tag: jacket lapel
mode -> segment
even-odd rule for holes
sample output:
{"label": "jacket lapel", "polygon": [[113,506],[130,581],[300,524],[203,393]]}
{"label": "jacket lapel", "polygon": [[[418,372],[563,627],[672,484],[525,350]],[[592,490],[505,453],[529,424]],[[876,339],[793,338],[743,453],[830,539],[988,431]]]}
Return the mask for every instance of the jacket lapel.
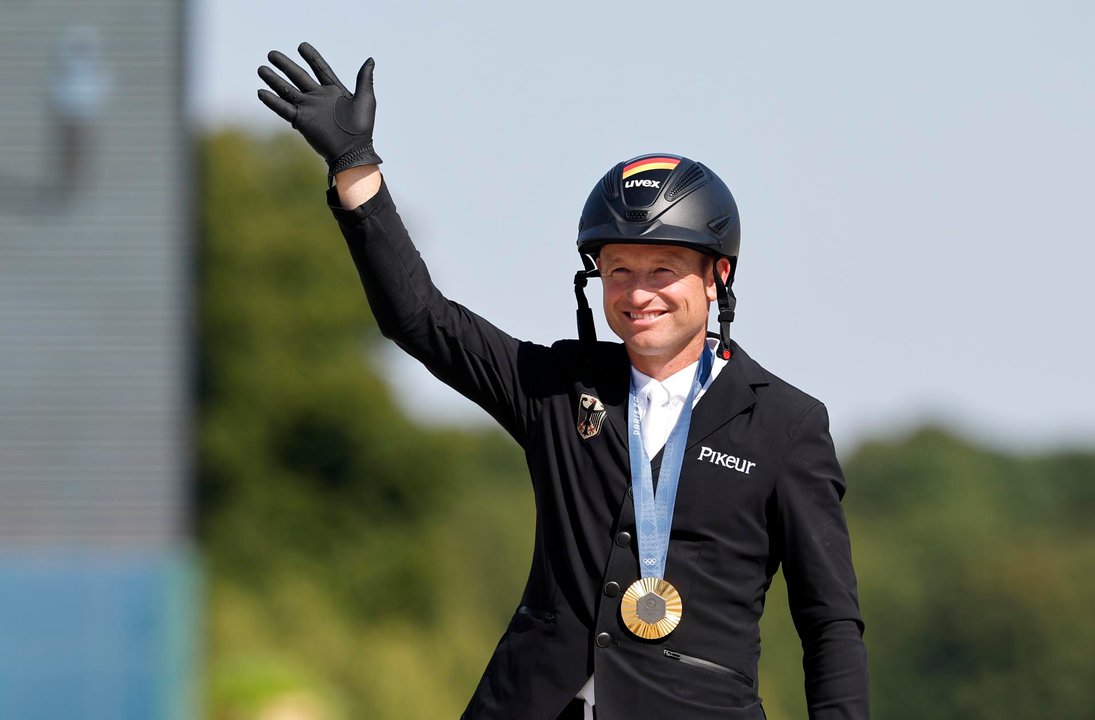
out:
{"label": "jacket lapel", "polygon": [[690,449],[738,415],[752,407],[756,400],[755,387],[769,383],[758,366],[736,343],[732,342],[732,357],[707,390],[694,409],[688,435],[688,448]]}
{"label": "jacket lapel", "polygon": [[[687,449],[691,449],[735,417],[754,406],[756,398],[754,387],[769,384],[763,372],[755,362],[732,340],[732,357],[708,388],[693,410],[688,433]],[[651,459],[652,471],[657,478],[664,449]]]}

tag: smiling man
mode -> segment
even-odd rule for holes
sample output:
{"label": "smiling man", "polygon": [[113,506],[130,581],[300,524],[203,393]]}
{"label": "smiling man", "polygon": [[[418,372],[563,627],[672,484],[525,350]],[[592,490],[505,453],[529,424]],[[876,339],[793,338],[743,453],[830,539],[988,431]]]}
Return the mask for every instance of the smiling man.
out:
{"label": "smiling man", "polygon": [[[259,90],[260,100],[295,127],[327,161],[334,184],[327,193],[381,331],[447,383],[487,410],[525,450],[538,513],[532,567],[520,602],[463,716],[468,719],[500,718],[634,720],[763,719],[758,687],[759,622],[773,575],[783,567],[793,619],[802,641],[807,704],[813,720],[868,718],[866,658],[847,528],[840,504],[845,488],[823,404],[764,370],[729,337],[740,234],[737,206],[727,186],[706,166],[675,154],[644,155],[615,165],[594,188],[581,214],[577,246],[586,268],[575,275],[580,338],[543,346],[518,340],[439,293],[399,217],[373,148],[374,100],[371,58],[362,67],[352,94],[310,45],[298,48],[316,78],[276,50],[268,58],[284,77],[265,65],[258,73],[273,91]],[[605,318],[622,343],[597,342],[583,288],[592,276],[603,279]],[[707,333],[710,303],[718,303],[718,333]]]}

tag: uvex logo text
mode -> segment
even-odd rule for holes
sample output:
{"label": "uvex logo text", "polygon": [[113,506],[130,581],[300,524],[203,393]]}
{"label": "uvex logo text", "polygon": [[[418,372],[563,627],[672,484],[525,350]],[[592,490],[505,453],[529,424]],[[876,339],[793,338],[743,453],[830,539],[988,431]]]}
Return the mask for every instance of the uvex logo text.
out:
{"label": "uvex logo text", "polygon": [[637,187],[660,188],[661,181],[648,180],[644,179],[645,180],[630,180],[626,181],[624,187],[627,188]]}
{"label": "uvex logo text", "polygon": [[701,446],[701,450],[697,460],[701,461],[705,460],[711,463],[735,470],[748,475],[756,464],[755,462],[716,451],[706,446]]}

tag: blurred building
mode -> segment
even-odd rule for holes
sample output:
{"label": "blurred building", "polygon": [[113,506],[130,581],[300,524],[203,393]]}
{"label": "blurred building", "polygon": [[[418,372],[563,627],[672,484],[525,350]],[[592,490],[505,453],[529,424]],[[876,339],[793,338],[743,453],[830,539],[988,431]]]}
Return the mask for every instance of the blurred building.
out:
{"label": "blurred building", "polygon": [[183,12],[179,0],[45,1],[11,0],[0,4],[0,221],[0,719],[141,720],[196,717],[197,567],[188,522],[192,252],[188,136],[182,108]]}

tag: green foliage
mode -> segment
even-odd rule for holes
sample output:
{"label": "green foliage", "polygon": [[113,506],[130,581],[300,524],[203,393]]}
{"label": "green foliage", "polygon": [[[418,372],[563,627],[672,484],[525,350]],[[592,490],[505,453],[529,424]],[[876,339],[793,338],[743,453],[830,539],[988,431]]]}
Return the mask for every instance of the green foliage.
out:
{"label": "green foliage", "polygon": [[1095,456],[1071,453],[1042,457],[1012,457],[975,448],[939,430],[929,428],[899,443],[866,445],[845,465],[851,487],[846,506],[853,528],[874,683],[874,706],[880,718],[1087,718],[1095,704],[1095,657],[1089,652],[1095,638],[1089,610],[1095,603],[1095,584],[1091,579],[1095,542],[1091,527]]}
{"label": "green foliage", "polygon": [[[458,717],[520,595],[530,556],[533,523],[531,494],[519,449],[501,433],[428,430],[402,415],[373,357],[380,339],[339,232],[323,202],[324,166],[295,136],[255,137],[224,131],[201,143],[201,320],[198,524],[207,562],[207,716],[214,720],[292,716],[320,720]],[[866,444],[844,463],[850,487],[846,502],[867,630],[875,717],[880,719],[1087,718],[1095,704],[1095,627],[1089,617],[1095,598],[1091,570],[1095,565],[1095,455],[1078,453],[1015,458],[972,446],[936,428],[897,441]],[[771,720],[803,718],[801,651],[787,612],[785,588],[776,578],[762,625],[761,691]]]}

